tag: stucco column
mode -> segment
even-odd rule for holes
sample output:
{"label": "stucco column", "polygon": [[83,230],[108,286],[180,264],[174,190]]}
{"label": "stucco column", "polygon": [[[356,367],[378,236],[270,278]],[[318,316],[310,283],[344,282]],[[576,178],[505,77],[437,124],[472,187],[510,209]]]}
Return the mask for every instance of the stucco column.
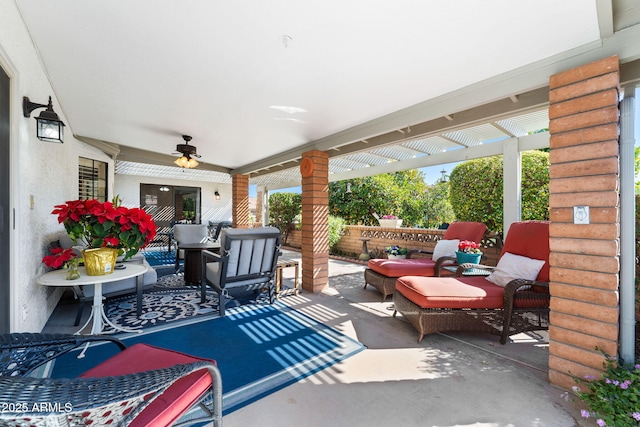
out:
{"label": "stucco column", "polygon": [[328,284],[328,256],[329,252],[328,237],[328,154],[321,151],[310,151],[303,154],[300,167],[302,178],[302,236],[301,240],[302,258],[302,286],[304,290],[315,292],[321,292]]}
{"label": "stucco column", "polygon": [[[549,109],[550,127],[550,262],[551,296],[549,376],[551,382],[564,388],[576,385],[568,373],[581,377],[588,375],[600,377],[604,358],[597,347],[612,355],[617,355],[619,307],[618,297],[619,277],[619,149],[618,145],[619,123],[619,59],[614,56],[554,75],[550,79]],[[589,218],[585,218],[586,210],[588,206]]]}
{"label": "stucco column", "polygon": [[250,228],[249,191],[249,175],[232,175],[232,223],[234,228]]}

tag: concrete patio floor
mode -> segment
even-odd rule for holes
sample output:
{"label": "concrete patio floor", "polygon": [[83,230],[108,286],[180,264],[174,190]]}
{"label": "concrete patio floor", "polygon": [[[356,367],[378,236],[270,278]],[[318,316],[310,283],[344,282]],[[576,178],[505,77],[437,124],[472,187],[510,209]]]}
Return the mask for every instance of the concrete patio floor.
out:
{"label": "concrete patio floor", "polygon": [[[417,343],[417,332],[400,316],[393,318],[393,305],[390,297],[383,303],[380,295],[371,285],[364,289],[363,265],[331,259],[329,267],[329,286],[324,292],[314,294],[304,291],[297,295],[286,295],[281,298],[282,302],[350,336],[366,346],[365,350],[308,378],[274,393],[224,417],[225,426],[400,426],[494,426],[595,426],[592,420],[581,419],[578,403],[563,399],[564,391],[550,384],[547,377],[548,349],[546,332],[521,334],[510,337],[513,341],[501,346],[498,336],[472,333],[431,334]],[[72,326],[75,308],[69,307],[55,312],[43,332],[68,332],[76,330]],[[294,269],[284,269],[284,281],[291,286]],[[300,253],[284,251],[283,258],[300,260]]]}

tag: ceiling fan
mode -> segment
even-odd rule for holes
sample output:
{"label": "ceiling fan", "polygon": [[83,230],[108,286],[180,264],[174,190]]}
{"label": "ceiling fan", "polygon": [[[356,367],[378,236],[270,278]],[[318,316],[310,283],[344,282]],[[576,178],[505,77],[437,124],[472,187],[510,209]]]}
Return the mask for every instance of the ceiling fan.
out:
{"label": "ceiling fan", "polygon": [[201,156],[197,154],[197,149],[194,145],[189,145],[189,141],[191,141],[192,137],[188,135],[181,135],[185,142],[185,144],[178,144],[176,148],[176,152],[173,154],[181,154],[183,155],[173,162],[180,167],[189,169],[197,167],[199,163],[192,157],[200,158]]}

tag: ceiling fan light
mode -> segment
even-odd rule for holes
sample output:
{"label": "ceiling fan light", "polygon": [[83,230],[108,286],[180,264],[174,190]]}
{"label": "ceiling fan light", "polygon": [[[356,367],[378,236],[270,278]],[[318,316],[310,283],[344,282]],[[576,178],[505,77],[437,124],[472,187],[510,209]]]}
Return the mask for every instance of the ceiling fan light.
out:
{"label": "ceiling fan light", "polygon": [[189,159],[185,156],[183,156],[178,158],[173,162],[178,166],[184,168],[187,166],[188,162]]}
{"label": "ceiling fan light", "polygon": [[194,168],[198,166],[200,164],[195,159],[191,158],[189,158],[187,162],[186,168]]}

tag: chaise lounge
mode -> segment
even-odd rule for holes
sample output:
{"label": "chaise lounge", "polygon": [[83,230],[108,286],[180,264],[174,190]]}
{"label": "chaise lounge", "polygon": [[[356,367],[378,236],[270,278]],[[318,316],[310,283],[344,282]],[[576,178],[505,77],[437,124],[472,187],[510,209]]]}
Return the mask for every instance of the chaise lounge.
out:
{"label": "chaise lounge", "polygon": [[[368,267],[364,273],[365,284],[364,289],[369,284],[381,292],[383,301],[394,292],[396,279],[403,276],[439,276],[441,267],[445,265],[456,265],[454,253],[460,240],[467,240],[480,243],[486,231],[485,224],[477,222],[454,222],[448,227],[441,240],[437,242],[433,252],[418,250],[410,251],[407,255],[407,259],[400,260],[380,259],[369,260]],[[430,254],[432,257],[410,258],[415,254],[420,253]]]}
{"label": "chaise lounge", "polygon": [[[510,335],[527,331],[548,329],[549,315],[549,223],[542,221],[515,222],[510,226],[497,267],[491,267],[474,264],[463,264],[457,267],[456,277],[433,277],[405,276],[397,279],[393,299],[395,308],[394,317],[399,313],[419,332],[418,342],[427,334],[449,331],[478,331],[501,335],[500,343],[505,344]],[[461,276],[467,268],[477,268],[491,270],[490,276]]]}

